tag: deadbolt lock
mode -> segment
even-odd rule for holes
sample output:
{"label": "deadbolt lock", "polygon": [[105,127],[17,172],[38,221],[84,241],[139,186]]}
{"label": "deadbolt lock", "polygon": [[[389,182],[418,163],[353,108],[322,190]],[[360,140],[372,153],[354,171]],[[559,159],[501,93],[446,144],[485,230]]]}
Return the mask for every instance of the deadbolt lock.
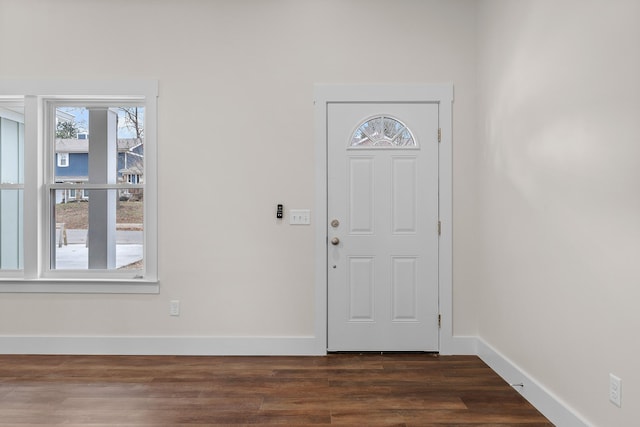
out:
{"label": "deadbolt lock", "polygon": [[337,219],[333,219],[331,222],[331,226],[334,228],[337,228],[340,224],[340,223]]}

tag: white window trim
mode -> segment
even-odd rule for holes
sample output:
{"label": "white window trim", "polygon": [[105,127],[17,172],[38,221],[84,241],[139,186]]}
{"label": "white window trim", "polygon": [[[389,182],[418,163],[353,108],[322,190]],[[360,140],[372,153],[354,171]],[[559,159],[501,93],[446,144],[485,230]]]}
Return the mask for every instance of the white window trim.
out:
{"label": "white window trim", "polygon": [[[24,226],[24,253],[38,253],[39,257],[24,257],[24,271],[14,272],[3,272],[0,281],[0,292],[93,293],[158,293],[157,212],[157,111],[158,81],[152,80],[63,80],[0,79],[0,96],[24,96],[25,138],[25,159],[35,159],[24,164],[25,176],[24,201],[24,224],[38,224],[39,227]],[[88,99],[109,99],[138,101],[144,98],[145,114],[145,175],[149,177],[145,182],[145,196],[144,215],[145,221],[144,248],[145,270],[143,276],[124,276],[110,272],[100,277],[81,271],[65,271],[63,275],[48,277],[44,263],[48,263],[46,234],[49,226],[48,222],[45,179],[45,158],[50,159],[45,152],[45,116],[44,99]]]}
{"label": "white window trim", "polygon": [[[14,111],[6,108],[0,107],[0,117],[1,117],[20,123],[24,124],[24,115]],[[3,106],[9,106],[13,104],[17,106],[22,106],[22,100],[19,102],[15,100],[8,100],[1,98]]]}

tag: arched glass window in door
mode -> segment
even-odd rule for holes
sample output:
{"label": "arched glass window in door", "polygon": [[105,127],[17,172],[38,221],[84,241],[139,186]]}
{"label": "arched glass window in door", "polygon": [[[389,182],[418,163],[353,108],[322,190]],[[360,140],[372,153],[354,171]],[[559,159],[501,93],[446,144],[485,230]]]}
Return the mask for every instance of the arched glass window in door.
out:
{"label": "arched glass window in door", "polygon": [[403,123],[396,119],[388,116],[381,115],[368,119],[357,127],[350,141],[350,148],[417,148],[417,143],[410,130]]}

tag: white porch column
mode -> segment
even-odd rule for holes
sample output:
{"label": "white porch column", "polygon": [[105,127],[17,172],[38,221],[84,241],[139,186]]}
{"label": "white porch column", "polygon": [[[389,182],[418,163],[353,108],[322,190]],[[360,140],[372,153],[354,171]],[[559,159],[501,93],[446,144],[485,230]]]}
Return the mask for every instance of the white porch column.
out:
{"label": "white porch column", "polygon": [[[117,190],[89,190],[88,246],[89,257],[88,262],[89,269],[114,269],[116,265],[116,204]],[[115,184],[117,180],[117,117],[116,113],[106,108],[89,108],[89,184]]]}

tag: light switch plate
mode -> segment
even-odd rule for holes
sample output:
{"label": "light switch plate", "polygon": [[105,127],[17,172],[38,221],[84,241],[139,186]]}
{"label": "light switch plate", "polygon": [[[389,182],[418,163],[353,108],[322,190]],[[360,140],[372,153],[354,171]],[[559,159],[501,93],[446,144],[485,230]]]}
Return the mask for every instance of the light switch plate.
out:
{"label": "light switch plate", "polygon": [[289,212],[289,223],[292,225],[310,225],[310,209],[291,209]]}

